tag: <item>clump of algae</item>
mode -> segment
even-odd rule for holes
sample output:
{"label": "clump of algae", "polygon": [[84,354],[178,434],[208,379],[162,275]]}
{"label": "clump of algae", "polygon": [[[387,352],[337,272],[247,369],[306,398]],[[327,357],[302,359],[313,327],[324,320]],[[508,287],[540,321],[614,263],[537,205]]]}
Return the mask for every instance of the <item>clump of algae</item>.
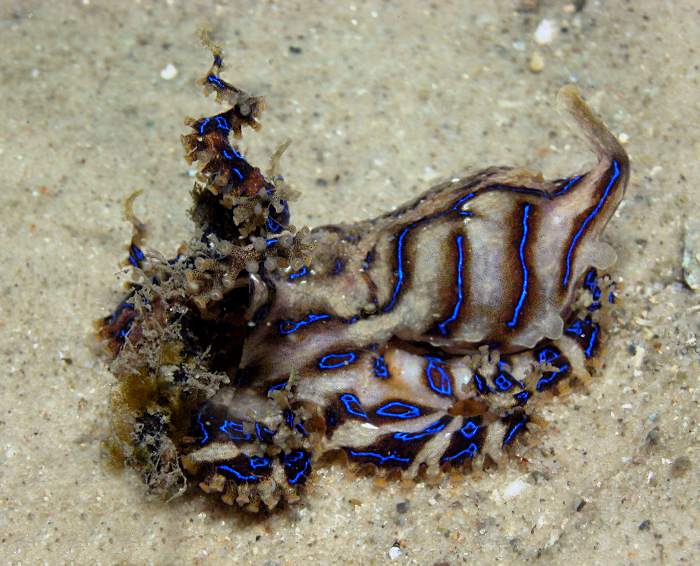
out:
{"label": "clump of algae", "polygon": [[111,315],[97,322],[97,333],[110,360],[110,369],[118,381],[112,393],[113,435],[106,444],[114,464],[126,464],[137,470],[152,493],[169,498],[183,493],[188,483],[181,467],[181,447],[188,444],[199,407],[224,385],[236,380],[236,373],[249,323],[263,312],[268,298],[265,276],[275,270],[290,267],[296,270],[309,263],[311,248],[306,227],[299,230],[289,223],[289,201],[297,196],[278,173],[279,162],[287,143],[274,154],[268,176],[248,162],[231,139],[240,139],[245,126],[257,131],[265,100],[251,95],[220,78],[223,67],[222,52],[203,31],[202,40],[212,53],[214,62],[200,84],[228,109],[214,116],[185,120],[192,131],[182,137],[187,163],[196,164],[198,172],[192,189],[194,234],[189,242],[181,246],[174,258],[144,246],[148,228],[135,214],[132,207],[139,192],[132,194],[125,203],[125,215],[134,227],[127,264],[133,269],[126,296]]}

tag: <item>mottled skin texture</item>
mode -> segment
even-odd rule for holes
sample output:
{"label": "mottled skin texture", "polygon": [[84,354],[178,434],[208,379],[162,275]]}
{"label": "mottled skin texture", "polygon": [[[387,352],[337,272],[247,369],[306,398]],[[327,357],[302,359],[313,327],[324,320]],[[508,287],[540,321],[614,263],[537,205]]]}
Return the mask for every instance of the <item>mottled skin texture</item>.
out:
{"label": "mottled skin texture", "polygon": [[[310,268],[266,278],[271,300],[259,308],[252,321],[256,325],[245,342],[236,384],[219,392],[201,411],[196,429],[202,448],[188,456],[191,468],[208,470],[203,488],[224,492],[244,505],[254,497],[273,507],[283,468],[287,483],[294,488],[306,480],[313,460],[328,450],[342,449],[352,461],[416,473],[423,466],[434,470],[496,453],[526,427],[528,401],[569,377],[586,374],[586,360],[593,356],[599,332],[594,310],[583,315],[575,305],[585,278],[590,303],[597,304],[601,290],[590,268],[607,269],[616,255],[599,237],[624,195],[629,173],[628,157],[613,135],[593,116],[572,87],[563,88],[561,102],[598,155],[598,164],[584,175],[548,182],[538,174],[514,168],[493,168],[439,185],[396,211],[359,224],[321,227],[312,232],[317,245]],[[277,433],[269,438],[259,432],[262,425]],[[277,460],[269,456],[279,448],[287,455]]]}

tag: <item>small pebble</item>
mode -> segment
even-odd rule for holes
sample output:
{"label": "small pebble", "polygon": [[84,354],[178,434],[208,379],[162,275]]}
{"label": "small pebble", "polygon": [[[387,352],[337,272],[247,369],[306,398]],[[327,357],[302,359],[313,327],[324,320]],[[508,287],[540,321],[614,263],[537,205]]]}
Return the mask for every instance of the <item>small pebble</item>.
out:
{"label": "small pebble", "polygon": [[529,62],[529,66],[530,70],[534,73],[540,73],[544,69],[545,63],[543,58],[541,54],[537,51],[532,53]]}
{"label": "small pebble", "polygon": [[556,25],[554,21],[547,19],[543,19],[538,25],[534,34],[534,39],[537,44],[542,45],[546,45],[552,42],[555,38],[557,31]]}
{"label": "small pebble", "polygon": [[171,80],[176,77],[178,73],[177,69],[174,65],[169,63],[160,71],[160,77],[165,80]]}
{"label": "small pebble", "polygon": [[401,501],[403,502],[399,502],[396,506],[396,510],[399,514],[403,514],[407,512],[409,507],[409,502],[407,501]]}
{"label": "small pebble", "polygon": [[522,478],[518,478],[506,486],[503,492],[503,497],[506,499],[510,499],[516,497],[529,488],[529,484],[526,483]]}
{"label": "small pebble", "polygon": [[390,559],[392,560],[396,560],[401,556],[402,552],[399,546],[394,545],[389,549],[388,554]]}
{"label": "small pebble", "polygon": [[524,12],[534,12],[538,10],[539,4],[539,0],[520,0],[518,6],[518,10]]}
{"label": "small pebble", "polygon": [[682,456],[675,459],[672,464],[671,469],[671,473],[672,477],[677,478],[684,477],[691,467],[691,462],[689,458],[685,456]]}
{"label": "small pebble", "polygon": [[697,293],[700,292],[700,219],[695,215],[691,214],[686,219],[684,227],[684,231],[682,253],[681,261],[684,281],[688,287]]}

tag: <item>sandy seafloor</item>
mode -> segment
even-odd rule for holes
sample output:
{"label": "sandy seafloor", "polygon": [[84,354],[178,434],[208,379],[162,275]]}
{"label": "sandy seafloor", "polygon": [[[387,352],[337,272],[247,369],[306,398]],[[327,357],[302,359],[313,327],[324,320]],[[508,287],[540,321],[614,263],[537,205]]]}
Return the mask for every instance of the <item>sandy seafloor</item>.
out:
{"label": "sandy seafloor", "polygon": [[[263,566],[309,564],[697,564],[700,560],[700,463],[698,434],[700,297],[682,283],[683,232],[697,226],[700,173],[700,12],[695,1],[587,1],[577,13],[559,1],[309,2],[38,2],[0,2],[0,172],[0,355],[0,564],[254,564]],[[264,167],[275,147],[289,137],[294,141],[283,161],[284,175],[303,195],[292,207],[296,225],[363,219],[395,206],[437,181],[476,166],[522,164],[559,178],[579,171],[594,158],[553,111],[554,94],[563,83],[576,81],[593,106],[625,141],[634,167],[627,197],[605,234],[621,258],[613,272],[624,288],[608,338],[603,370],[590,387],[550,406],[548,431],[531,440],[527,461],[432,486],[376,488],[371,478],[355,478],[340,466],[319,471],[300,505],[267,518],[251,518],[201,496],[189,496],[167,503],[148,500],[135,474],[111,471],[101,447],[110,427],[108,397],[114,380],[91,346],[92,319],[107,315],[120,297],[117,274],[131,230],[122,213],[122,200],[136,188],[146,189],[136,208],[151,226],[150,246],[170,253],[187,237],[190,179],[179,141],[185,115],[213,114],[215,107],[194,84],[211,62],[194,35],[206,23],[226,49],[228,70],[224,77],[268,100],[261,133],[244,138],[243,147],[252,162]],[[550,44],[537,46],[532,34],[544,18],[554,20],[558,33]],[[535,49],[545,61],[540,74],[528,69]],[[160,77],[168,63],[178,70],[174,79]]]}

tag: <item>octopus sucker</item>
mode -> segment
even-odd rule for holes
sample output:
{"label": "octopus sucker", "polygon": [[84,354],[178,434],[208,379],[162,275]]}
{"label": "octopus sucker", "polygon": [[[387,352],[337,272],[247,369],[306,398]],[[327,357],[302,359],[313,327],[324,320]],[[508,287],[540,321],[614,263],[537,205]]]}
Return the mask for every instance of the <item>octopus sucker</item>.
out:
{"label": "octopus sucker", "polygon": [[559,90],[559,105],[599,160],[591,170],[550,181],[537,172],[515,167],[492,167],[439,184],[394,211],[364,222],[296,229],[290,222],[290,200],[296,194],[278,173],[283,148],[275,154],[270,178],[248,162],[234,142],[246,129],[259,130],[264,101],[221,79],[222,51],[208,42],[215,61],[200,84],[230,109],[214,116],[186,120],[192,132],[182,137],[187,160],[199,168],[193,191],[194,237],[171,258],[145,247],[146,226],[133,215],[131,197],[126,210],[135,230],[127,259],[134,273],[126,298],[97,325],[116,378],[114,453],[141,472],[150,489],[169,495],[183,492],[189,484],[249,511],[262,511],[298,501],[317,468],[340,454],[354,470],[371,469],[388,478],[436,477],[505,463],[509,454],[519,452],[533,431],[546,428],[536,409],[588,382],[601,363],[603,332],[615,294],[611,277],[600,272],[615,263],[614,249],[601,236],[623,197],[629,177],[629,161],[623,147],[571,84]]}

